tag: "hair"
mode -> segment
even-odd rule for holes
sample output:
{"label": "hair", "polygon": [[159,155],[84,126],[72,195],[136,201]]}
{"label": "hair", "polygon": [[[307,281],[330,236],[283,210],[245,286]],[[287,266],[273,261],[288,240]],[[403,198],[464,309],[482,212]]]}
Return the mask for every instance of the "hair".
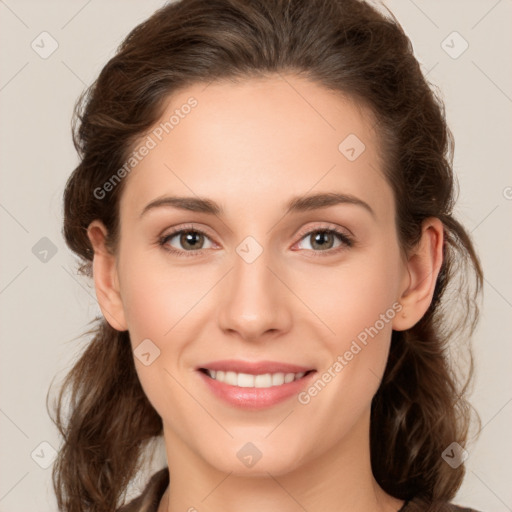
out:
{"label": "hair", "polygon": [[[403,251],[410,250],[420,239],[423,220],[438,217],[444,225],[444,257],[429,310],[417,324],[404,332],[393,331],[387,367],[372,403],[370,437],[372,470],[378,483],[388,494],[401,499],[450,500],[463,480],[464,464],[453,470],[440,455],[454,441],[465,447],[473,414],[466,397],[473,370],[470,341],[478,316],[477,299],[482,287],[482,270],[469,235],[453,215],[457,184],[452,169],[454,141],[446,122],[443,102],[424,76],[413,54],[412,44],[395,17],[361,0],[183,0],[167,4],[131,31],[94,82],[76,102],[73,120],[73,140],[80,159],[65,187],[63,235],[69,248],[80,258],[79,273],[92,277],[93,250],[86,231],[92,220],[101,219],[108,231],[107,245],[115,254],[119,231],[119,201],[126,180],[122,180],[106,198],[99,199],[93,192],[111,178],[124,164],[136,141],[160,119],[170,94],[200,82],[245,80],[291,73],[341,93],[358,104],[366,106],[376,120],[382,153],[382,170],[394,193],[398,239]],[[103,318],[98,318],[89,343],[66,377],[58,395],[55,422],[64,440],[53,469],[53,483],[60,511],[113,511],[124,502],[126,487],[141,469],[140,462],[149,442],[162,434],[162,421],[144,393],[137,376],[128,332],[115,331]],[[469,364],[463,375],[450,355],[456,339],[461,341]],[[69,399],[67,417],[63,413],[66,395]]]}

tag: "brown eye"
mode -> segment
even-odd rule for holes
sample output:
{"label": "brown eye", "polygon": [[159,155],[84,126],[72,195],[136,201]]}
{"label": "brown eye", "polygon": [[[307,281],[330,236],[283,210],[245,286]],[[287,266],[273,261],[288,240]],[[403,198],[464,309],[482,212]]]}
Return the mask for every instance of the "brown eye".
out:
{"label": "brown eye", "polygon": [[[179,253],[183,253],[197,251],[204,249],[212,248],[213,245],[207,235],[200,230],[182,229],[171,233],[165,236],[160,240],[160,244],[170,252]],[[205,246],[206,241],[211,244]]]}
{"label": "brown eye", "polygon": [[[350,247],[353,245],[351,239],[345,234],[332,229],[317,229],[306,234],[300,241],[304,240],[309,243],[309,247],[302,247],[303,249],[312,250],[316,252],[321,252],[340,248],[345,246]],[[337,240],[339,243],[336,245]]]}
{"label": "brown eye", "polygon": [[205,237],[201,233],[193,231],[186,232],[181,232],[179,239],[181,246],[185,249],[193,250],[200,249]]}
{"label": "brown eye", "polygon": [[335,242],[335,237],[333,233],[324,231],[320,231],[310,235],[311,244],[312,248],[317,249],[323,250],[332,248]]}

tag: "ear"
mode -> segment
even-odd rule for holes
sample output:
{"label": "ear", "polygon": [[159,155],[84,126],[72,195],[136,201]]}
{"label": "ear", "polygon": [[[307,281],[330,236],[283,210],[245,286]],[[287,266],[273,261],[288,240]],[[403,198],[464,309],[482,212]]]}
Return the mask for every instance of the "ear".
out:
{"label": "ear", "polygon": [[393,329],[399,331],[411,328],[421,319],[428,309],[431,303],[437,279],[443,260],[443,251],[444,231],[442,222],[437,218],[428,218],[423,222],[421,239],[408,256],[406,267],[407,277],[404,281],[399,301],[403,309],[394,317],[392,325]]}
{"label": "ear", "polygon": [[115,256],[108,250],[105,243],[108,231],[100,220],[94,220],[88,227],[87,233],[94,250],[93,265],[93,275],[97,299],[104,317],[113,328],[119,331],[127,331],[123,305],[119,289],[119,282],[117,272]]}

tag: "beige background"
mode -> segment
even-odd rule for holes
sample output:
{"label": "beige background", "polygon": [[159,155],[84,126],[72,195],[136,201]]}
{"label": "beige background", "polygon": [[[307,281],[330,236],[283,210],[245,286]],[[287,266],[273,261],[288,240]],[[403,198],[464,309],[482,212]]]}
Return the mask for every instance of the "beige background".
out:
{"label": "beige background", "polygon": [[[45,398],[52,377],[61,377],[84,342],[76,339],[87,327],[87,323],[99,312],[92,288],[74,273],[75,261],[61,238],[61,200],[64,182],[78,161],[69,135],[72,107],[81,90],[94,79],[127,32],[161,5],[162,1],[52,1],[0,0],[0,92],[1,178],[0,201],[1,254],[0,285],[1,364],[0,427],[0,512],[55,511],[56,505],[50,483],[52,447],[59,447],[59,437],[45,409]],[[512,415],[511,357],[512,277],[511,268],[512,150],[512,0],[394,0],[385,2],[403,25],[430,80],[440,88],[446,104],[448,120],[456,139],[455,168],[460,180],[459,218],[469,227],[482,259],[486,275],[482,320],[474,341],[477,369],[473,400],[485,426],[479,441],[468,449],[467,478],[456,500],[484,511],[504,512],[512,509],[512,494],[508,467],[512,459],[511,423]],[[30,45],[35,40],[39,53],[50,50],[53,38],[59,47],[44,60]],[[456,59],[443,50],[443,46],[454,55],[460,52],[466,40],[470,47]]]}

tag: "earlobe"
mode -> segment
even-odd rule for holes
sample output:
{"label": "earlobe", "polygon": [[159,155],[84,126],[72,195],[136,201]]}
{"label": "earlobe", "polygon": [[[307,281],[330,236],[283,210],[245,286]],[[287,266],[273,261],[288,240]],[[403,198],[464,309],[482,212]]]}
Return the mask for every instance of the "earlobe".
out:
{"label": "earlobe", "polygon": [[104,317],[113,328],[119,331],[127,331],[123,306],[120,293],[117,272],[115,256],[108,250],[105,243],[107,230],[101,221],[95,219],[88,227],[87,233],[94,250],[93,265],[93,276],[97,299]]}
{"label": "earlobe", "polygon": [[444,231],[442,221],[437,218],[428,218],[423,222],[421,239],[411,252],[407,261],[408,281],[401,293],[399,300],[403,310],[393,319],[393,329],[399,331],[411,328],[421,319],[428,309],[431,303],[440,269],[443,261],[443,251]]}

